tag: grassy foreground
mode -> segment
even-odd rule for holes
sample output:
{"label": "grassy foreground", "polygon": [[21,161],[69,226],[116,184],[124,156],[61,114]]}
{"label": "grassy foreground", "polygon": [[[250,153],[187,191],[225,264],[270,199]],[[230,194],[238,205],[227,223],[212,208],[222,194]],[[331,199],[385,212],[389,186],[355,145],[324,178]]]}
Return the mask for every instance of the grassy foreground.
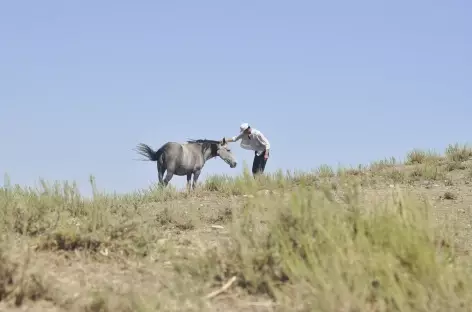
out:
{"label": "grassy foreground", "polygon": [[34,190],[6,184],[0,191],[0,311],[7,311],[345,311],[468,311],[472,308],[471,247],[472,149],[455,144],[448,147],[444,155],[428,151],[413,150],[402,164],[391,158],[365,166],[336,170],[323,165],[312,173],[277,173],[254,181],[247,171],[237,179],[220,176],[211,177],[193,193],[179,192],[172,188],[164,189],[154,188],[131,195],[108,195],[95,192],[92,201],[82,198],[73,184],[66,183],[50,185],[44,182],[41,189]]}

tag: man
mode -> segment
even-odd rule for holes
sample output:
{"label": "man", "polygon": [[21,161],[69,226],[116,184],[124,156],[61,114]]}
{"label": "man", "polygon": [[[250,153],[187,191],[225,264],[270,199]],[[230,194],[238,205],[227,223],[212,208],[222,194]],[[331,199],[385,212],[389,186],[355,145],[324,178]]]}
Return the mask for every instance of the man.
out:
{"label": "man", "polygon": [[222,142],[236,142],[241,139],[240,146],[245,149],[249,150],[253,150],[255,154],[253,162],[252,171],[254,178],[258,174],[264,172],[268,157],[269,157],[270,144],[266,137],[262,133],[262,132],[254,128],[250,127],[248,123],[244,123],[240,125],[240,135],[230,138],[223,138]]}

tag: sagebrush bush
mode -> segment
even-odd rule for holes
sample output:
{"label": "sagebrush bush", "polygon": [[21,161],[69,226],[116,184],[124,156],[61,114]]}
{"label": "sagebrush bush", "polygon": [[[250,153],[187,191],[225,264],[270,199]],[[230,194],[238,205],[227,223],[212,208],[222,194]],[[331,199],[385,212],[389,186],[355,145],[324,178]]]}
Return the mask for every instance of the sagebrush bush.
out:
{"label": "sagebrush bush", "polygon": [[459,144],[457,143],[453,145],[451,144],[450,143],[446,149],[446,156],[451,160],[455,162],[462,162],[468,160],[471,156],[472,158],[472,147],[471,147],[467,144]]}
{"label": "sagebrush bush", "polygon": [[407,154],[406,163],[408,165],[415,164],[434,163],[439,161],[443,158],[438,153],[432,150],[428,150],[426,151],[418,149],[414,149]]}
{"label": "sagebrush bush", "polygon": [[223,281],[234,275],[239,278],[239,285],[251,293],[264,293],[291,308],[294,300],[289,294],[296,293],[304,302],[297,301],[297,310],[336,311],[342,310],[355,311],[377,310],[382,311],[437,311],[447,309],[464,309],[464,303],[471,304],[472,295],[467,290],[472,281],[470,273],[466,266],[454,266],[457,256],[451,246],[453,239],[436,228],[428,203],[398,191],[385,198],[384,204],[376,205],[362,203],[358,197],[356,189],[346,189],[344,200],[338,201],[326,190],[301,189],[296,193],[267,198],[256,197],[233,218],[231,241],[224,247],[216,248],[198,259],[199,266],[191,268],[193,274],[200,274]]}

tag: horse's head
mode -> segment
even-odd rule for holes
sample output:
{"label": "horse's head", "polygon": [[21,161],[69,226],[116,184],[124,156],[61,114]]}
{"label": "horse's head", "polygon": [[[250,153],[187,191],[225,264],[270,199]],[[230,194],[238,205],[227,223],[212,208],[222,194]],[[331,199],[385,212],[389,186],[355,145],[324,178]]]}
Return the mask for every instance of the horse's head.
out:
{"label": "horse's head", "polygon": [[234,156],[231,152],[231,150],[228,144],[224,139],[222,142],[218,142],[216,145],[216,156],[218,156],[224,161],[232,168],[234,168],[238,165]]}
{"label": "horse's head", "polygon": [[231,168],[235,168],[237,166],[237,162],[229,147],[227,142],[225,140],[221,141],[210,140],[205,139],[201,139],[197,140],[190,140],[186,142],[201,144],[202,150],[204,154],[205,160],[214,157],[219,157],[228,164]]}

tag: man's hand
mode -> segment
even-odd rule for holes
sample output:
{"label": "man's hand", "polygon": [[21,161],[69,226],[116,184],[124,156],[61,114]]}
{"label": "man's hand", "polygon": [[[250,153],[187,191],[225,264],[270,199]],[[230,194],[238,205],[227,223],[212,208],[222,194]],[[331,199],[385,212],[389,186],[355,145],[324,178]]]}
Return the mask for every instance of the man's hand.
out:
{"label": "man's hand", "polygon": [[266,150],[264,154],[264,158],[266,161],[269,157],[269,152],[267,151]]}

